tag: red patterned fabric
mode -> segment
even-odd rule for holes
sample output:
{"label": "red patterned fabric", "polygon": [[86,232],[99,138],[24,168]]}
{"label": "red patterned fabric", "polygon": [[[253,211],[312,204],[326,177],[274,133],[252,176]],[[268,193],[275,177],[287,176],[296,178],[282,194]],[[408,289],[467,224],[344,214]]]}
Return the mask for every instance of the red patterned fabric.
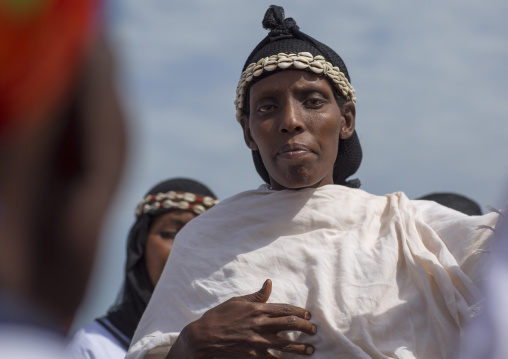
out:
{"label": "red patterned fabric", "polygon": [[91,37],[96,19],[98,0],[8,0],[0,2],[0,143],[14,140],[22,134],[40,123],[50,116],[45,116],[58,102],[66,92],[83,58],[83,54]]}

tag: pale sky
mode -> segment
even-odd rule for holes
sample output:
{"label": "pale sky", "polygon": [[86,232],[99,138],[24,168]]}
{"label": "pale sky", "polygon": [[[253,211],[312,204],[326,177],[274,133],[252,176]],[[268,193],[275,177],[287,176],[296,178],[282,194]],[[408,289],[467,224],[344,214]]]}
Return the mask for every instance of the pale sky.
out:
{"label": "pale sky", "polygon": [[[485,205],[499,206],[506,200],[508,171],[506,162],[508,125],[508,4],[505,0],[395,1],[284,0],[274,3],[285,7],[286,17],[293,17],[302,31],[333,48],[345,60],[357,98],[357,130],[365,156],[356,177],[362,181],[362,189],[378,195],[403,190],[411,199],[433,192],[451,191],[463,194],[477,201],[486,213]],[[169,177],[190,177],[206,183],[222,200],[241,191],[257,188],[262,182],[256,172],[235,117],[234,101],[236,88],[243,64],[252,50],[267,33],[261,26],[263,15],[273,1],[219,0],[210,1],[184,0],[110,0],[108,9],[110,35],[116,50],[120,90],[128,115],[131,142],[128,168],[103,232],[103,240],[89,294],[75,325],[82,325],[103,314],[113,302],[122,283],[127,233],[134,220],[134,207],[152,185]]]}

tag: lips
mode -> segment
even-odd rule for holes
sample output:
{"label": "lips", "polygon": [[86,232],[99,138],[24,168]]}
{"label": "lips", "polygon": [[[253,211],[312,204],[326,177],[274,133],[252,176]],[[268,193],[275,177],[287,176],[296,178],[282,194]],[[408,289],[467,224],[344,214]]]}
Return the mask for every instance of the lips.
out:
{"label": "lips", "polygon": [[314,153],[308,146],[301,144],[296,143],[294,144],[287,144],[281,147],[277,153],[277,156],[281,158],[290,159],[299,158],[307,156]]}

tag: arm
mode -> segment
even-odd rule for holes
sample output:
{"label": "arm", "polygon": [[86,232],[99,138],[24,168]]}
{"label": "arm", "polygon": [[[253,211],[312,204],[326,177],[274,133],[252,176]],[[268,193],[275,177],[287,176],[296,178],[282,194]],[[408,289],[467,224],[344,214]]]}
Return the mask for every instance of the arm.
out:
{"label": "arm", "polygon": [[199,319],[187,325],[182,331],[165,359],[205,359],[218,357],[229,358],[277,358],[266,350],[271,349],[302,355],[311,355],[314,351],[314,347],[308,344],[291,341],[278,336],[279,331],[299,331],[311,335],[316,334],[316,326],[309,320],[311,316],[310,312],[304,309],[287,304],[276,304],[266,303],[271,293],[272,282],[268,279],[259,291],[242,297],[235,297],[209,310]]}

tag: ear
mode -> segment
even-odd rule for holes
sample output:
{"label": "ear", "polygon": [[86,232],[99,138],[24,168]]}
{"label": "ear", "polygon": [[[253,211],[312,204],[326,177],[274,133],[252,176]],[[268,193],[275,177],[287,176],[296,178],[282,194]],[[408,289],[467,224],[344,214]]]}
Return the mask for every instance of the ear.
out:
{"label": "ear", "polygon": [[249,148],[252,150],[258,150],[258,146],[257,145],[252,137],[249,124],[249,119],[247,115],[243,114],[240,120],[240,123],[242,127],[244,136],[244,139],[247,146]]}
{"label": "ear", "polygon": [[341,109],[343,121],[341,125],[340,132],[340,139],[346,139],[351,137],[355,129],[355,121],[356,111],[354,103],[352,101],[348,101],[344,106],[342,110]]}

